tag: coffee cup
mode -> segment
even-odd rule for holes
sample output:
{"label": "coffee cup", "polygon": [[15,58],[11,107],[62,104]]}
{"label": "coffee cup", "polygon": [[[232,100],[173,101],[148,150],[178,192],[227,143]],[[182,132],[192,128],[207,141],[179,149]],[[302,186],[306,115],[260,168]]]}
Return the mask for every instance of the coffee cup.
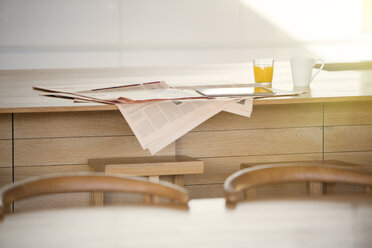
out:
{"label": "coffee cup", "polygon": [[[320,59],[315,59],[307,57],[294,57],[289,61],[291,61],[291,65],[292,77],[294,86],[304,87],[305,86],[309,86],[316,76],[324,66],[324,61]],[[321,67],[313,74],[312,75],[313,70],[313,66],[318,62],[321,63]]]}

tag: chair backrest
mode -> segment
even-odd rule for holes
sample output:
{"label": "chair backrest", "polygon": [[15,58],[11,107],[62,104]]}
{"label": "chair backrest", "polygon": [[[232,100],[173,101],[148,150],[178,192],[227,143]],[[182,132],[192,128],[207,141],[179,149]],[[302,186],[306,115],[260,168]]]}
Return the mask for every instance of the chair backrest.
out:
{"label": "chair backrest", "polygon": [[226,198],[226,203],[228,207],[233,207],[241,200],[240,193],[251,188],[261,185],[277,183],[300,182],[315,182],[336,183],[340,183],[360,185],[364,185],[366,194],[371,194],[372,180],[372,174],[370,173],[361,172],[350,170],[337,168],[329,166],[310,166],[292,165],[292,166],[276,164],[267,164],[269,165],[256,166],[241,170],[231,175],[225,180],[224,187]]}
{"label": "chair backrest", "polygon": [[181,187],[165,182],[153,182],[140,178],[136,178],[132,176],[114,175],[103,174],[99,173],[95,174],[87,173],[68,173],[70,174],[49,175],[30,178],[16,182],[5,187],[0,192],[1,199],[0,206],[0,217],[11,212],[11,205],[14,201],[40,195],[60,193],[87,192],[99,191],[102,192],[111,192],[134,193],[143,194],[150,197],[150,204],[154,204],[152,196],[163,197],[172,200],[172,204],[187,207],[189,198],[187,192]]}

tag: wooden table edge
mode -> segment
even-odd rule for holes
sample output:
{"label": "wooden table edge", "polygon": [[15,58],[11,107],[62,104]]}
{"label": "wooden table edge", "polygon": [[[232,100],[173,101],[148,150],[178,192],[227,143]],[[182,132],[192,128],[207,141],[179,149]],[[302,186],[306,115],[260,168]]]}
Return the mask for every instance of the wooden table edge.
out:
{"label": "wooden table edge", "polygon": [[[342,102],[361,101],[372,101],[372,95],[368,96],[353,96],[331,97],[319,97],[315,98],[307,97],[309,98],[295,97],[282,97],[276,98],[254,99],[254,105],[265,105],[288,104],[316,103]],[[117,107],[114,105],[100,105],[96,105],[82,106],[83,105],[75,106],[57,106],[35,107],[28,107],[0,108],[0,114],[19,113],[31,113],[54,112],[68,112],[91,111],[108,111],[117,110]]]}

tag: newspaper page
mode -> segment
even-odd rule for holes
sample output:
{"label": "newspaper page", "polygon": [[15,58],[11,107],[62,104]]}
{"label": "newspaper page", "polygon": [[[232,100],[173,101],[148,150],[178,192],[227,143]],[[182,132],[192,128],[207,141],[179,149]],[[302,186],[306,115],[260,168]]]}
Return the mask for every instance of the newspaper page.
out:
{"label": "newspaper page", "polygon": [[118,98],[125,96],[125,92],[131,90],[140,90],[163,89],[169,89],[169,86],[163,81],[154,81],[156,82],[140,83],[123,83],[119,85],[107,85],[102,88],[97,88],[100,86],[91,84],[87,85],[61,86],[46,87],[44,86],[32,86],[36,90],[47,92],[46,96],[51,96],[50,92],[55,94],[53,95],[57,97],[59,96],[63,98],[68,96],[77,98],[81,100],[84,99],[87,101],[102,102],[109,103],[113,104],[116,103]]}
{"label": "newspaper page", "polygon": [[165,137],[165,135],[184,126],[189,123],[199,119],[203,116],[211,112],[222,111],[221,107],[230,101],[162,101],[160,102],[134,104],[118,104],[116,105],[126,120],[139,141],[142,147],[146,149],[155,142]]}
{"label": "newspaper page", "polygon": [[[105,84],[105,87],[102,88],[102,84],[80,84],[77,82],[76,84],[67,86],[61,85],[63,86],[51,86],[37,85],[33,86],[33,89],[41,91],[50,92],[61,93],[65,93],[70,94],[80,92],[87,92],[103,90],[108,89],[112,89],[125,87],[129,87],[141,85],[139,83],[129,82],[131,83],[109,84],[110,85]],[[163,82],[161,81],[156,81],[159,82]]]}
{"label": "newspaper page", "polygon": [[162,149],[196,127],[208,119],[222,111],[226,105],[230,104],[230,102],[235,100],[232,100],[228,102],[223,102],[213,101],[214,103],[214,107],[211,102],[210,104],[209,104],[211,108],[208,112],[202,115],[201,115],[187,123],[179,127],[173,131],[166,134],[165,136],[149,145],[149,147],[148,148],[151,154],[154,154]]}
{"label": "newspaper page", "polygon": [[[44,95],[50,96],[52,92],[56,98],[58,96],[63,97],[74,96],[80,100],[82,100],[114,104],[120,102],[125,102],[129,103],[150,101],[188,99],[206,99],[207,97],[203,96],[191,89],[175,89],[171,88],[163,81],[157,81],[155,82],[145,83],[134,85],[134,84],[109,87],[97,89],[86,90],[86,86],[82,87],[81,86],[75,87],[74,86],[68,87],[59,87],[47,88],[38,86],[34,86],[34,89],[45,91],[49,93]],[[85,90],[79,90],[83,88]]]}
{"label": "newspaper page", "polygon": [[157,152],[216,114],[222,111],[226,111],[246,116],[250,116],[252,109],[252,98],[238,99],[230,98],[232,99],[200,101],[181,101],[161,102],[138,104],[133,105],[127,104],[117,104],[117,106],[133,131],[142,147],[149,150],[152,154]]}
{"label": "newspaper page", "polygon": [[245,97],[247,98],[242,98],[229,103],[230,104],[225,105],[223,110],[226,112],[228,112],[246,117],[250,117],[253,109],[253,103],[254,97]]}

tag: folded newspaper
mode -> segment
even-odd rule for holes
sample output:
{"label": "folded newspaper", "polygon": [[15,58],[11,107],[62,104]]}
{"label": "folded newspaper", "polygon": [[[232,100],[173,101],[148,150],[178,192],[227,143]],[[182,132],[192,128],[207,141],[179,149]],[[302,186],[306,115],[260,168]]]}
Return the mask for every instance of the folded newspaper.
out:
{"label": "folded newspaper", "polygon": [[[148,149],[152,155],[159,151],[219,112],[224,111],[248,117],[251,115],[253,104],[253,98],[256,96],[275,96],[276,92],[269,89],[261,90],[259,94],[254,93],[254,89],[258,85],[253,85],[238,88],[226,86],[220,86],[217,91],[215,87],[175,88],[171,88],[163,81],[157,81],[145,83],[130,83],[111,85],[103,87],[99,85],[78,85],[66,87],[62,86],[54,87],[34,86],[33,89],[45,92],[40,95],[47,96],[73,99],[77,102],[93,102],[109,104],[115,104],[129,125],[143,149]],[[298,94],[298,92],[282,92],[281,95],[291,95]]]}

